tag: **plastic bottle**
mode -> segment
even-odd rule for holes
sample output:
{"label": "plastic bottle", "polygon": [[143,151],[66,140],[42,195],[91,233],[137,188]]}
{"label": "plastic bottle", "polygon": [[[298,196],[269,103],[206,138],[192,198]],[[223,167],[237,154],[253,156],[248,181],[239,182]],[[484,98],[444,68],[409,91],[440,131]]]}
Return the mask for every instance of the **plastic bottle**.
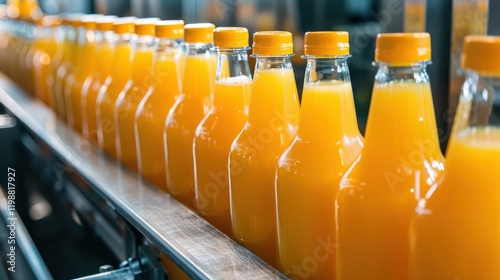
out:
{"label": "plastic bottle", "polygon": [[196,128],[211,106],[211,97],[215,80],[215,56],[212,50],[214,25],[209,23],[185,24],[185,37],[184,50],[186,59],[181,92],[169,113],[166,120],[164,133],[167,173],[167,184],[169,193],[178,200],[191,209],[196,210],[194,183],[194,172],[192,144]]}
{"label": "plastic bottle", "polygon": [[243,129],[232,144],[229,159],[230,205],[233,231],[237,241],[274,267],[279,267],[277,260],[277,241],[276,222],[275,177],[279,157],[290,144],[296,134],[299,117],[299,104],[293,69],[290,59],[293,53],[292,33],[281,31],[255,32],[253,39],[253,54],[256,58],[252,94],[250,101],[248,120]]}
{"label": "plastic bottle", "polygon": [[461,64],[467,75],[462,90],[447,153],[446,171],[425,197],[419,201],[412,223],[410,239],[411,249],[411,279],[500,279],[500,240],[497,235],[500,224],[500,107],[498,100],[500,96],[500,37],[471,35],[465,38]]}
{"label": "plastic bottle", "polygon": [[336,205],[338,244],[338,279],[409,279],[409,225],[418,200],[423,197],[444,169],[444,159],[440,150],[429,79],[426,70],[431,58],[430,37],[429,33],[384,33],[377,36],[375,55],[375,60],[378,67],[371,102],[363,148],[360,155],[342,178]]}
{"label": "plastic bottle", "polygon": [[248,32],[246,28],[236,27],[224,27],[214,29],[214,42],[217,52],[217,69],[214,96],[214,105],[198,126],[196,130],[193,145],[193,151],[195,171],[195,189],[197,205],[200,214],[212,224],[227,235],[232,237],[230,210],[229,203],[228,170],[228,157],[232,142],[240,132],[247,121],[248,103],[251,91],[252,79],[247,55],[248,45]]}
{"label": "plastic bottle", "polygon": [[116,142],[118,159],[122,162],[123,165],[134,171],[138,172],[137,159],[137,155],[134,126],[135,116],[137,108],[149,89],[152,83],[152,75],[153,59],[155,48],[155,22],[160,19],[155,18],[149,18],[145,19],[140,19],[135,22],[135,30],[136,38],[133,43],[134,51],[132,62],[132,70],[130,79],[127,85],[122,91],[118,97],[115,104],[115,109],[114,120],[116,128]]}
{"label": "plastic bottle", "polygon": [[98,143],[99,147],[106,153],[113,158],[117,158],[115,127],[114,117],[115,113],[115,104],[119,95],[125,87],[131,76],[132,69],[132,65],[131,61],[133,53],[131,42],[134,38],[134,26],[135,18],[122,18],[113,23],[113,30],[118,38],[115,44],[115,49],[112,61],[111,75],[106,80],[105,84],[100,89],[97,98],[97,121]]}
{"label": "plastic bottle", "polygon": [[307,63],[297,136],[281,157],[278,164],[276,183],[279,256],[284,272],[291,277],[314,279],[336,279],[336,248],[324,248],[323,244],[335,243],[336,237],[334,204],[342,176],[358,155],[363,145],[363,139],[358,128],[348,65],[347,60],[349,56],[349,40],[347,32],[307,32],[305,36],[304,57]]}
{"label": "plastic bottle", "polygon": [[162,190],[167,191],[165,157],[163,138],[163,133],[167,115],[174,103],[180,92],[181,82],[181,61],[183,58],[181,42],[184,36],[184,22],[181,20],[169,20],[156,22],[156,36],[158,39],[157,47],[155,52],[152,81],[152,84],[147,93],[140,103],[135,116],[135,133],[137,149],[138,165],[139,172],[142,176]]}

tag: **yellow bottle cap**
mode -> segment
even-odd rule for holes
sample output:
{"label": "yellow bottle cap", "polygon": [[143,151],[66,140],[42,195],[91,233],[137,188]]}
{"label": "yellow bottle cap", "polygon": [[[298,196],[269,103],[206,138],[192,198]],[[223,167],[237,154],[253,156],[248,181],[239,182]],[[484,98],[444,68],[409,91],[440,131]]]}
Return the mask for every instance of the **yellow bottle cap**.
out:
{"label": "yellow bottle cap", "polygon": [[103,16],[97,20],[96,27],[97,30],[102,31],[112,31],[114,22],[118,19],[116,16]]}
{"label": "yellow bottle cap", "polygon": [[304,55],[330,56],[345,56],[349,55],[349,37],[347,32],[341,31],[324,31],[322,32],[307,32],[305,36]]}
{"label": "yellow bottle cap", "polygon": [[253,38],[253,45],[252,47],[254,55],[289,55],[293,54],[293,48],[292,33],[285,31],[263,31],[254,33]]}
{"label": "yellow bottle cap", "polygon": [[161,19],[157,18],[143,18],[136,21],[135,22],[135,34],[142,36],[155,36],[155,24]]}
{"label": "yellow bottle cap", "polygon": [[214,38],[214,44],[216,47],[229,48],[241,48],[248,47],[248,30],[243,27],[220,27],[215,29],[213,34]]}
{"label": "yellow bottle cap", "polygon": [[129,33],[134,33],[135,29],[135,27],[134,22],[138,19],[134,17],[123,17],[125,18],[120,18],[113,23],[113,30],[117,35]]}
{"label": "yellow bottle cap", "polygon": [[429,33],[381,33],[377,35],[375,53],[375,61],[380,62],[384,62],[394,64],[404,65],[431,60],[431,39]]}
{"label": "yellow bottle cap", "polygon": [[184,26],[184,41],[187,43],[213,43],[213,30],[215,29],[215,25],[211,23],[197,23],[193,24],[188,24]]}
{"label": "yellow bottle cap", "polygon": [[464,69],[470,69],[484,75],[500,76],[500,37],[496,36],[492,36],[470,35],[465,38],[464,43],[464,49],[461,58],[461,67]]}
{"label": "yellow bottle cap", "polygon": [[163,21],[158,21],[155,26],[156,30],[156,37],[161,38],[166,38],[179,39],[184,37],[184,21],[182,20],[161,20]]}

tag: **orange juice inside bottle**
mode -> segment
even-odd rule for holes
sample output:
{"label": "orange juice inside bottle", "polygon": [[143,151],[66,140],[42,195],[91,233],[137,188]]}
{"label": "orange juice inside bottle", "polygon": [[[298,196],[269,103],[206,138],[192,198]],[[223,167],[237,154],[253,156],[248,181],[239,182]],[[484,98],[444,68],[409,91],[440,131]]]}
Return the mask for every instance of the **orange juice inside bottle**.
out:
{"label": "orange juice inside bottle", "polygon": [[135,118],[135,133],[137,149],[138,165],[139,172],[142,176],[162,190],[167,191],[165,157],[163,138],[163,134],[166,118],[169,111],[179,94],[181,81],[180,65],[180,61],[182,57],[182,50],[181,45],[177,40],[182,39],[184,32],[184,22],[181,20],[170,20],[156,22],[156,35],[159,41],[155,55],[152,80],[152,84],[146,95],[139,105]]}
{"label": "orange juice inside bottle", "polygon": [[446,171],[428,193],[418,204],[412,221],[410,237],[411,251],[411,279],[500,279],[500,240],[497,235],[500,224],[500,125],[500,112],[498,103],[500,79],[500,64],[492,62],[500,60],[500,37],[471,35],[465,38],[461,64],[466,76],[459,102],[459,110],[455,116],[454,125],[447,152]]}
{"label": "orange juice inside bottle", "polygon": [[66,36],[69,22],[68,18],[62,18],[61,21],[60,26],[55,29],[54,33],[56,45],[56,49],[50,63],[46,81],[47,83],[47,99],[49,107],[51,107],[56,114],[58,113],[57,104],[56,92],[57,82],[57,76],[59,68],[64,65],[64,60],[67,55],[68,51],[66,47],[68,40]]}
{"label": "orange juice inside bottle", "polygon": [[70,95],[71,110],[73,122],[73,127],[75,131],[82,133],[82,120],[83,114],[82,110],[83,102],[82,89],[85,81],[92,73],[94,69],[94,64],[96,63],[95,48],[96,50],[95,35],[96,24],[98,17],[96,16],[90,16],[82,18],[82,27],[79,31],[79,42],[81,49],[80,56],[78,59],[78,63],[75,68],[75,74],[73,83],[71,84]]}
{"label": "orange juice inside bottle", "polygon": [[75,55],[76,49],[76,30],[81,23],[81,16],[74,16],[67,19],[67,24],[65,30],[65,39],[63,45],[63,53],[60,65],[56,69],[55,85],[54,89],[54,93],[56,108],[56,113],[63,121],[67,121],[66,103],[65,96],[65,90],[67,82],[67,78],[73,65],[72,59]]}
{"label": "orange juice inside bottle", "polygon": [[229,203],[228,170],[228,157],[231,145],[247,121],[248,100],[250,95],[252,82],[247,53],[248,47],[248,33],[247,28],[229,27],[214,29],[214,44],[217,49],[217,71],[214,95],[214,105],[198,126],[196,130],[193,145],[193,149],[195,172],[195,190],[197,207],[203,217],[213,225],[227,235],[233,238]]}
{"label": "orange juice inside bottle", "polygon": [[[305,57],[308,61],[297,135],[292,143],[283,154],[279,160],[276,179],[278,242],[280,263],[285,274],[291,277],[307,277],[307,279],[336,279],[336,248],[332,246],[336,243],[335,216],[333,208],[341,177],[358,155],[363,145],[363,140],[358,128],[352,90],[347,62],[349,54],[349,42],[347,32],[308,32],[305,36]],[[312,266],[308,262],[312,257],[316,261]]]}
{"label": "orange juice inside bottle", "polygon": [[82,128],[83,136],[91,142],[97,144],[97,99],[98,92],[105,82],[111,72],[111,67],[114,49],[114,41],[113,24],[116,19],[114,16],[106,16],[99,19],[96,25],[97,31],[95,32],[96,40],[96,47],[93,55],[95,56],[96,63],[94,63],[94,68],[91,75],[87,77],[82,86]]}
{"label": "orange juice inside bottle", "polygon": [[120,37],[116,43],[114,54],[112,61],[111,75],[106,80],[105,84],[100,88],[97,99],[97,120],[98,142],[100,148],[111,157],[117,158],[117,152],[114,117],[115,113],[115,107],[116,101],[119,95],[125,87],[131,76],[132,66],[131,67],[132,48],[130,40],[134,32],[134,19],[129,18],[117,20],[113,25],[113,30]]}
{"label": "orange juice inside bottle", "polygon": [[134,171],[138,171],[134,124],[136,111],[139,104],[151,86],[152,76],[152,68],[155,45],[155,23],[158,19],[140,19],[135,22],[135,33],[138,37],[134,41],[134,55],[132,61],[132,69],[131,78],[128,84],[120,94],[115,105],[115,113],[116,137],[118,158],[125,166]]}
{"label": "orange juice inside bottle", "polygon": [[233,142],[229,156],[229,165],[230,206],[233,231],[237,241],[271,265],[275,267],[279,267],[277,260],[277,243],[275,193],[275,175],[279,158],[296,134],[299,116],[299,105],[295,80],[290,58],[293,53],[292,37],[290,32],[272,31],[254,33],[253,53],[257,58],[254,76],[252,94],[250,100],[248,121],[242,131]]}
{"label": "orange juice inside bottle", "polygon": [[202,23],[200,24],[189,24],[185,26],[185,71],[182,84],[182,91],[167,116],[165,127],[165,147],[167,170],[167,180],[168,192],[175,198],[191,209],[196,210],[195,202],[193,152],[192,146],[196,128],[202,119],[208,112],[211,102],[211,97],[215,76],[215,56],[211,50],[213,39],[214,24]]}
{"label": "orange juice inside bottle", "polygon": [[60,18],[53,16],[45,16],[42,21],[42,25],[39,30],[39,36],[35,44],[37,50],[33,58],[35,94],[41,101],[48,105],[49,105],[49,92],[47,81],[50,71],[50,65],[57,50],[57,44],[55,36],[56,29],[60,23]]}
{"label": "orange juice inside bottle", "polygon": [[363,149],[360,155],[342,178],[336,204],[338,253],[337,279],[409,279],[409,225],[418,200],[422,198],[444,169],[444,159],[440,151],[429,80],[425,68],[430,58],[430,37],[428,33],[397,33],[395,34],[379,34],[376,42],[375,60],[379,66],[373,91]]}
{"label": "orange juice inside bottle", "polygon": [[[63,80],[63,91],[65,108],[66,116],[66,120],[69,127],[74,127],[75,123],[74,114],[73,109],[72,86],[76,79],[79,71],[80,67],[84,65],[83,61],[87,59],[83,58],[85,47],[84,43],[85,37],[85,29],[83,23],[93,16],[89,15],[83,15],[78,23],[74,24],[75,32],[75,39],[72,46],[73,50],[69,59],[69,66]],[[74,111],[80,111],[80,108],[78,108]]]}

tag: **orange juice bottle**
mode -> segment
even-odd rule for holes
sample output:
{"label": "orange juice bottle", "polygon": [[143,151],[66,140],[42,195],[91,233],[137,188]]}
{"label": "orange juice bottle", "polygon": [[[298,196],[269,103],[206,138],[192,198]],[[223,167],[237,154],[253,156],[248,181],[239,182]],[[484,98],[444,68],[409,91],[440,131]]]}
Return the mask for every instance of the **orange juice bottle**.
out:
{"label": "orange juice bottle", "polygon": [[446,172],[419,203],[413,218],[410,237],[411,251],[411,279],[500,279],[500,240],[497,235],[500,224],[500,107],[498,102],[500,95],[500,37],[480,36],[467,36],[465,40],[462,58],[462,67],[466,72],[466,79],[463,85],[453,131],[453,135],[450,139],[447,153]]}
{"label": "orange juice bottle", "polygon": [[193,145],[193,150],[195,173],[195,190],[197,207],[204,218],[228,236],[233,236],[232,232],[229,202],[228,171],[228,157],[232,142],[242,129],[247,120],[248,100],[250,95],[252,79],[247,55],[248,45],[248,32],[246,28],[235,27],[215,28],[214,35],[214,42],[217,52],[217,67],[213,106],[198,126],[196,130]]}
{"label": "orange juice bottle", "polygon": [[214,25],[209,23],[185,24],[185,73],[183,77],[182,90],[167,116],[164,130],[165,136],[164,140],[167,171],[167,182],[168,190],[171,195],[191,209],[195,210],[194,169],[192,151],[193,139],[196,128],[208,111],[211,101],[211,96],[215,79],[215,56],[212,51]]}
{"label": "orange juice bottle", "polygon": [[277,219],[279,258],[284,272],[291,277],[314,279],[336,279],[336,273],[336,247],[322,247],[323,244],[334,244],[336,239],[334,206],[339,183],[342,176],[358,155],[363,145],[363,140],[358,128],[352,90],[347,62],[349,55],[348,32],[307,32],[305,36],[305,56],[307,63],[297,136],[281,157],[278,164],[276,183]]}
{"label": "orange juice bottle", "polygon": [[60,64],[55,68],[54,97],[56,108],[56,113],[63,121],[67,120],[66,108],[66,104],[64,90],[66,86],[66,78],[69,74],[70,69],[73,65],[71,60],[74,55],[74,52],[76,52],[76,47],[75,43],[76,39],[76,29],[81,23],[81,16],[75,15],[67,18],[63,23],[65,26],[65,37],[63,45],[63,52]]}
{"label": "orange juice bottle", "polygon": [[153,59],[155,47],[155,22],[160,19],[149,18],[151,19],[140,19],[135,22],[135,33],[137,36],[133,42],[134,50],[134,55],[132,61],[132,68],[131,77],[127,85],[122,91],[117,99],[115,106],[114,122],[116,127],[116,141],[118,158],[125,166],[134,171],[138,172],[137,161],[137,154],[134,127],[135,114],[140,102],[147,92],[151,85],[152,75]]}
{"label": "orange juice bottle", "polygon": [[113,23],[118,19],[114,16],[103,16],[97,20],[95,35],[95,39],[96,47],[93,56],[95,56],[95,61],[91,75],[87,77],[82,86],[81,92],[82,98],[82,130],[83,136],[91,142],[97,145],[97,118],[96,114],[97,106],[97,96],[100,89],[111,72],[112,57],[114,49],[115,35],[113,31]]}
{"label": "orange juice bottle", "polygon": [[71,89],[73,82],[75,81],[77,69],[81,66],[82,57],[84,48],[83,42],[85,35],[85,29],[83,26],[83,22],[88,20],[92,17],[89,15],[82,15],[79,21],[73,22],[73,26],[75,31],[75,36],[71,46],[72,50],[69,59],[68,69],[63,78],[63,88],[64,109],[68,126],[72,127],[74,126],[74,122],[72,106]]}
{"label": "orange juice bottle", "polygon": [[63,66],[68,51],[66,47],[68,40],[67,35],[67,31],[69,23],[68,17],[62,17],[61,22],[59,26],[55,28],[54,32],[54,36],[56,44],[56,49],[50,63],[48,72],[46,80],[47,86],[47,99],[49,107],[51,107],[56,114],[58,112],[57,108],[56,91],[56,83],[57,79],[58,69]]}
{"label": "orange juice bottle", "polygon": [[48,105],[49,105],[49,99],[47,79],[50,72],[50,65],[57,50],[56,31],[60,23],[60,18],[56,16],[45,16],[42,21],[42,24],[39,28],[39,35],[36,42],[37,49],[33,58],[35,94],[41,101]]}
{"label": "orange juice bottle", "polygon": [[248,120],[243,129],[233,142],[229,156],[229,164],[230,207],[233,231],[237,241],[253,252],[274,267],[278,267],[277,258],[277,244],[275,194],[275,175],[279,158],[295,136],[299,119],[299,104],[293,69],[290,58],[293,54],[292,33],[280,31],[268,31],[266,32],[256,32],[253,37],[253,54],[256,58],[252,94],[249,106]]}
{"label": "orange juice bottle", "polygon": [[117,156],[114,118],[115,112],[115,104],[119,95],[126,85],[131,76],[131,59],[133,52],[132,46],[130,41],[134,35],[134,24],[135,18],[122,18],[113,23],[113,31],[118,37],[115,46],[110,75],[106,80],[105,84],[100,89],[97,98],[97,108],[96,112],[97,120],[98,144],[101,149],[111,157],[116,158]]}
{"label": "orange juice bottle", "polygon": [[444,160],[440,150],[429,79],[425,68],[431,58],[430,37],[429,33],[395,33],[393,34],[379,34],[376,41],[375,60],[379,67],[375,80],[365,136],[364,145],[360,155],[342,178],[336,204],[337,226],[337,279],[409,279],[409,229],[411,218],[418,200],[423,197],[444,169]]}
{"label": "orange juice bottle", "polygon": [[69,104],[68,113],[72,113],[73,126],[74,130],[80,133],[82,132],[82,89],[84,82],[92,73],[96,60],[95,51],[96,47],[95,38],[95,32],[98,16],[87,16],[82,19],[82,26],[79,30],[79,41],[78,43],[81,49],[80,55],[77,59],[77,63],[75,69],[75,74],[74,79],[70,87],[70,95],[68,96]]}
{"label": "orange juice bottle", "polygon": [[179,94],[180,90],[181,77],[180,68],[180,60],[182,57],[182,49],[179,41],[184,37],[184,22],[181,20],[169,20],[156,22],[156,35],[158,42],[154,59],[154,63],[152,79],[152,84],[146,95],[140,103],[135,116],[135,133],[139,173],[145,178],[152,183],[163,190],[167,192],[165,157],[163,139],[163,132],[167,115]]}

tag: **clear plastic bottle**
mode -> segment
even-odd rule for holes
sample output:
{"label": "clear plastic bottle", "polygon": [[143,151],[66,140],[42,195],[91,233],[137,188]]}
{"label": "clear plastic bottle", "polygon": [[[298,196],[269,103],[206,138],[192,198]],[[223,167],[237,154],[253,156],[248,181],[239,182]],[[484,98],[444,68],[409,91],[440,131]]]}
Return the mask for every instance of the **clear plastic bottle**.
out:
{"label": "clear plastic bottle", "polygon": [[182,85],[182,90],[180,94],[169,113],[166,120],[164,133],[167,173],[167,184],[169,193],[175,198],[191,209],[196,210],[194,183],[193,150],[192,146],[196,128],[211,107],[213,90],[215,79],[216,57],[212,49],[213,45],[213,31],[215,27],[212,23],[185,24],[185,36],[184,49],[186,62]]}
{"label": "clear plastic bottle", "polygon": [[118,97],[115,104],[115,109],[114,120],[116,128],[116,142],[118,159],[122,162],[123,165],[136,172],[138,172],[137,155],[134,126],[136,112],[140,102],[144,97],[152,84],[153,58],[156,46],[155,29],[155,23],[160,19],[156,18],[146,18],[135,21],[135,30],[136,38],[133,43],[134,53],[132,60],[132,67],[130,79],[127,84]]}
{"label": "clear plastic bottle", "polygon": [[35,53],[33,58],[34,74],[34,83],[35,95],[45,104],[49,105],[49,91],[47,82],[50,71],[50,65],[58,49],[57,38],[56,39],[57,30],[61,21],[58,16],[45,16],[42,21],[40,26],[37,30],[38,35],[35,44]]}
{"label": "clear plastic bottle", "polygon": [[131,43],[135,38],[134,31],[134,23],[137,18],[122,18],[113,23],[113,30],[117,37],[115,44],[115,49],[112,61],[111,75],[106,80],[105,84],[100,89],[97,98],[97,121],[98,143],[100,148],[111,157],[117,158],[115,122],[114,121],[116,101],[119,95],[125,87],[131,76],[132,68],[131,60],[133,55],[133,49]]}
{"label": "clear plastic bottle", "polygon": [[112,61],[114,50],[114,44],[117,39],[113,31],[113,24],[118,18],[114,16],[104,16],[97,20],[95,36],[96,46],[93,56],[95,56],[95,62],[91,75],[86,78],[82,86],[81,92],[82,98],[82,130],[83,136],[91,142],[97,145],[97,117],[96,113],[97,109],[97,96],[100,89],[111,73]]}
{"label": "clear plastic bottle", "polygon": [[81,15],[71,15],[63,21],[64,29],[64,34],[63,53],[59,65],[56,66],[54,70],[56,70],[54,88],[54,97],[56,108],[56,113],[63,121],[67,121],[67,117],[65,95],[66,81],[70,71],[73,66],[72,59],[76,50],[76,29],[81,23]]}
{"label": "clear plastic bottle", "polygon": [[[290,277],[313,279],[336,279],[336,265],[335,250],[321,247],[322,243],[336,242],[334,206],[340,180],[347,169],[357,157],[363,145],[363,139],[358,128],[348,65],[347,60],[349,56],[349,40],[347,32],[307,32],[305,36],[305,57],[307,63],[297,136],[281,157],[278,164],[276,183],[279,256],[283,270]],[[313,265],[309,264],[311,257],[314,261]]]}
{"label": "clear plastic bottle", "polygon": [[83,116],[82,107],[82,89],[84,82],[88,76],[92,74],[96,62],[95,52],[96,46],[95,37],[96,39],[95,32],[96,26],[100,16],[94,15],[90,15],[82,17],[82,25],[79,29],[78,44],[81,51],[75,61],[76,62],[74,74],[74,78],[70,86],[69,95],[67,98],[67,112],[72,116],[68,119],[72,120],[73,129],[78,133],[82,133],[82,120]]}
{"label": "clear plastic bottle", "polygon": [[290,144],[295,136],[299,119],[299,104],[293,69],[290,59],[293,53],[292,33],[283,31],[255,32],[253,39],[253,54],[256,58],[252,94],[249,106],[248,120],[243,129],[232,144],[229,159],[230,205],[233,231],[237,241],[274,267],[278,268],[277,251],[275,184],[276,167],[280,156]]}
{"label": "clear plastic bottle", "polygon": [[429,33],[384,33],[377,36],[375,55],[375,61],[378,66],[369,113],[363,148],[359,156],[341,180],[336,205],[338,244],[337,279],[409,279],[409,228],[411,219],[418,200],[426,194],[430,187],[444,170],[444,159],[440,151],[430,85],[426,67],[431,58],[430,37]]}
{"label": "clear plastic bottle", "polygon": [[157,47],[155,53],[151,86],[145,96],[140,103],[135,116],[135,132],[137,151],[139,173],[149,181],[161,189],[167,192],[165,157],[163,139],[163,132],[167,115],[174,103],[180,92],[181,82],[181,66],[183,55],[181,42],[184,36],[184,22],[181,20],[169,20],[156,22],[156,36],[158,39]]}
{"label": "clear plastic bottle", "polygon": [[252,81],[247,52],[248,48],[248,32],[246,28],[236,27],[223,27],[214,30],[214,42],[217,52],[217,69],[214,96],[214,105],[196,129],[193,145],[193,150],[195,173],[195,187],[197,206],[201,215],[216,227],[227,235],[232,237],[231,220],[229,202],[228,171],[228,157],[232,142],[240,132],[247,121],[248,102],[250,96]]}
{"label": "clear plastic bottle", "polygon": [[453,129],[447,152],[446,171],[424,199],[420,201],[413,217],[410,239],[411,249],[411,279],[500,279],[500,240],[497,235],[500,224],[500,70],[500,37],[486,36],[467,36],[465,40],[461,64],[467,76],[463,85]]}

